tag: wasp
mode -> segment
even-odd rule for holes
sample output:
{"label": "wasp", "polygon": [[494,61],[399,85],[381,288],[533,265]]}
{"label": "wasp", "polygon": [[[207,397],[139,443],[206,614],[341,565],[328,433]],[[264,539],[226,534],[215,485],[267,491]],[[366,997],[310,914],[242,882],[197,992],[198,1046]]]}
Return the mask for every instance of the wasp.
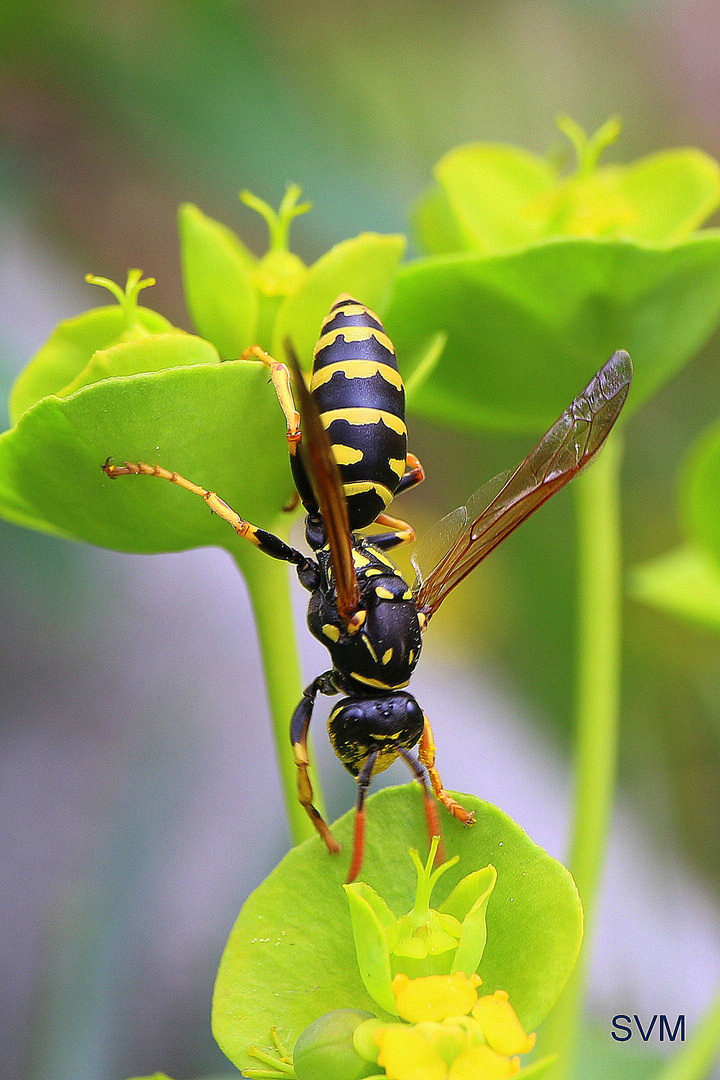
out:
{"label": "wasp", "polygon": [[[305,535],[312,557],[243,519],[216,494],[164,468],[135,462],[102,465],[108,478],[137,473],[166,479],[199,496],[242,537],[266,554],[294,565],[302,585],[311,593],[307,619],[310,632],[329,649],[332,666],[308,685],[291,719],[290,736],[298,772],[298,798],[331,854],[340,846],[315,806],[309,774],[308,731],[317,695],[343,695],[328,718],[329,737],[339,760],[358,781],[353,853],[347,881],[354,880],[362,866],[366,794],[372,778],[398,757],[404,760],[422,787],[429,833],[440,836],[437,802],[466,826],[474,819],[444,788],[435,764],[435,745],[429,720],[407,687],[420,656],[424,631],[444,599],[494,548],[594,458],[619,416],[633,378],[630,357],[622,350],[614,354],[514,471],[479,490],[466,506],[451,514],[451,544],[426,576],[414,558],[417,580],[412,588],[386,553],[416,536],[410,524],[386,514],[392,499],[424,480],[422,464],[407,449],[404,388],[392,343],[375,312],[345,293],[333,303],[316,345],[309,388],[287,341],[289,367],[255,346],[242,355],[266,363],[286,422],[290,465],[297,493],[305,511]],[[375,524],[389,530],[365,536],[362,531]]]}

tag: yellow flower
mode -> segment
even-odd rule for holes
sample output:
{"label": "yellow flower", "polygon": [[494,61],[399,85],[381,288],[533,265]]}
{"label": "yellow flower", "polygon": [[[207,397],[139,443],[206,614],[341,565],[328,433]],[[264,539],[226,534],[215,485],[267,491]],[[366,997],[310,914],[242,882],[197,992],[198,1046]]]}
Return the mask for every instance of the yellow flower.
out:
{"label": "yellow flower", "polygon": [[381,1025],[373,1030],[374,1041],[379,1048],[377,1062],[385,1071],[388,1080],[503,1080],[516,1076],[521,1066],[517,1054],[527,1052],[534,1046],[535,1036],[526,1035],[504,991],[478,998],[477,987],[482,984],[478,976],[456,973],[451,975],[434,975],[413,979],[398,973],[392,984],[398,1014],[410,1024]]}
{"label": "yellow flower", "polygon": [[412,1023],[419,1023],[423,1021],[441,1021],[450,1017],[467,1015],[472,1010],[478,999],[476,987],[481,985],[481,980],[476,974],[468,978],[461,972],[448,975],[433,975],[411,979],[407,975],[401,974],[396,975],[392,984],[398,1015],[403,1019]]}
{"label": "yellow flower", "polygon": [[535,1045],[535,1034],[526,1035],[508,999],[508,994],[504,991],[498,990],[493,994],[479,998],[472,1010],[472,1015],[478,1022],[488,1045],[501,1054],[507,1055],[528,1053]]}

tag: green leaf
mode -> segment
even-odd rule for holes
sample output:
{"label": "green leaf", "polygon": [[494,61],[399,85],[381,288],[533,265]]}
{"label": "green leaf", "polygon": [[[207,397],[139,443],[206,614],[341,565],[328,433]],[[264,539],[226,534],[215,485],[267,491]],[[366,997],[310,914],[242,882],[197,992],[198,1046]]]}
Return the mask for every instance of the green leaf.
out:
{"label": "green leaf", "polygon": [[681,504],[687,531],[691,540],[709,552],[716,563],[720,564],[720,502],[718,480],[720,473],[720,421],[707,430],[696,444],[687,461],[681,484]]}
{"label": "green leaf", "polygon": [[712,556],[697,547],[687,546],[635,568],[630,579],[630,593],[634,598],[675,616],[720,632],[720,567]]}
{"label": "green leaf", "polygon": [[[542,235],[544,223],[541,216],[533,212],[533,203],[551,190],[556,181],[555,171],[547,162],[533,154],[512,146],[489,144],[474,144],[453,149],[441,159],[435,169],[435,175],[442,188],[462,239],[461,250],[489,253],[505,251],[531,243]],[[440,210],[438,221],[442,224],[443,212],[441,204],[435,203]]]}
{"label": "green leaf", "polygon": [[420,250],[428,254],[442,254],[458,252],[466,250],[466,243],[445,191],[438,185],[432,185],[419,199],[411,211],[411,221],[413,234]]}
{"label": "green leaf", "polygon": [[263,364],[238,361],[172,369],[95,383],[66,398],[47,397],[22,416],[17,426],[0,436],[0,513],[15,522],[118,550],[153,553],[213,544],[228,547],[243,561],[268,558],[235,535],[231,527],[209,512],[203,500],[165,481],[149,477],[123,476],[111,481],[99,468],[109,455],[118,460],[141,460],[167,467],[220,494],[239,514],[268,529],[287,531],[287,517],[281,510],[293,490],[287,460],[282,416]]}
{"label": "green leaf", "polygon": [[281,360],[284,356],[284,340],[290,336],[303,367],[310,368],[319,329],[331,306],[340,293],[348,293],[373,309],[384,309],[396,270],[405,248],[405,240],[402,236],[365,233],[337,244],[311,266],[298,289],[284,301],[278,312],[273,339],[272,355]]}
{"label": "green leaf", "polygon": [[[247,901],[233,929],[219,968],[213,1007],[213,1030],[222,1049],[240,1069],[250,1064],[246,1049],[275,1026],[284,1044],[292,1046],[302,1030],[320,1016],[339,1007],[379,1012],[363,985],[357,965],[349,913],[342,885],[348,866],[347,854],[333,859],[317,836],[292,850]],[[446,816],[443,823],[447,854],[461,857],[441,880],[448,894],[464,875],[491,861],[497,868],[499,878],[488,909],[488,942],[479,971],[485,992],[505,989],[526,1031],[535,1027],[552,1007],[574,964],[581,939],[582,913],[576,890],[568,871],[538,847],[502,811],[469,795],[460,795],[463,805],[476,812],[476,824],[468,829]],[[426,845],[422,795],[414,784],[382,791],[368,799],[366,853],[362,876],[398,914],[413,907],[416,875],[408,858],[409,848]],[[353,811],[333,826],[346,851],[352,846]]]}
{"label": "green leaf", "polygon": [[237,358],[247,348],[255,343],[258,312],[258,297],[251,277],[257,262],[235,234],[223,224],[207,216],[194,205],[187,203],[179,208],[178,219],[184,287],[188,309],[199,334],[213,343],[223,359]]}
{"label": "green leaf", "polygon": [[548,1055],[534,1062],[522,1069],[516,1074],[517,1080],[534,1080],[546,1072],[557,1060],[557,1055]]}
{"label": "green leaf", "polygon": [[[11,392],[9,406],[11,420],[14,424],[24,412],[42,398],[59,392],[87,367],[94,353],[117,343],[126,329],[127,317],[123,308],[116,304],[92,309],[78,316],[61,322],[19,375]],[[137,319],[149,334],[171,332],[174,328],[164,317],[150,309],[137,307]]]}
{"label": "green leaf", "polygon": [[670,243],[683,239],[700,226],[720,205],[720,167],[714,159],[694,148],[667,150],[645,157],[625,167],[614,170],[616,190],[625,196],[635,212],[635,220],[623,233],[642,243]]}
{"label": "green leaf", "polygon": [[363,882],[344,885],[347,898],[358,966],[364,985],[373,1000],[389,1013],[395,1013],[389,947],[385,927],[393,925],[396,921],[383,899]]}
{"label": "green leaf", "polygon": [[136,341],[124,342],[94,353],[86,368],[76,376],[68,386],[58,392],[58,396],[66,397],[83,387],[107,378],[158,371],[167,368],[220,362],[220,357],[213,345],[201,338],[179,331],[168,333],[158,333]]}
{"label": "green leaf", "polygon": [[668,249],[650,248],[619,240],[569,239],[548,241],[516,253],[488,257],[457,255],[421,260],[400,269],[385,324],[401,359],[415,355],[435,333],[446,332],[448,336],[440,363],[413,396],[412,408],[432,418],[469,429],[543,429],[551,424],[615,350],[624,347],[633,358],[635,376],[627,407],[633,412],[686,363],[710,335],[720,315],[720,231],[709,231]]}
{"label": "green leaf", "polygon": [[497,873],[495,867],[491,865],[481,869],[464,879],[459,883],[442,906],[442,912],[452,915],[461,922],[461,935],[453,963],[452,972],[460,971],[469,975],[477,971],[485,948],[487,937],[487,908],[497,881]]}

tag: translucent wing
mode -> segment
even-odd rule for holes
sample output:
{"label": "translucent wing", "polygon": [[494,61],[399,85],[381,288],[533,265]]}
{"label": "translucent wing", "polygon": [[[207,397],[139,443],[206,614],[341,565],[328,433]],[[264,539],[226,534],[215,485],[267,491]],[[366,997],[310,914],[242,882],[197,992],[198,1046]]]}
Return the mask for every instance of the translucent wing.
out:
{"label": "translucent wing", "polygon": [[442,531],[443,522],[454,519],[455,525],[450,547],[425,578],[421,578],[419,561],[413,560],[418,577],[414,592],[417,606],[429,619],[452,589],[466,576],[503,540],[549,498],[577,474],[599,450],[618,417],[627,396],[632,376],[632,364],[627,352],[617,351],[511,475],[493,481],[476,492],[468,504],[439,523]]}
{"label": "translucent wing", "polygon": [[342,618],[348,618],[356,609],[359,599],[359,588],[352,555],[352,544],[346,500],[341,477],[327,433],[321,421],[316,402],[308,389],[290,340],[286,339],[284,344],[292,372],[302,420],[303,433],[302,446],[304,455],[303,460],[311,479],[318,502],[329,546],[337,597],[338,611]]}

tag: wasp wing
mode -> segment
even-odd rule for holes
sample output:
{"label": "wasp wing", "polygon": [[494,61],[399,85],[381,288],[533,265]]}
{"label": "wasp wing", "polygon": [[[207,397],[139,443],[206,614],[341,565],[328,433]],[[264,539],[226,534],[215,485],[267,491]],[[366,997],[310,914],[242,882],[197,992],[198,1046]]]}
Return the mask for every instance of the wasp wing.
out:
{"label": "wasp wing", "polygon": [[302,419],[303,436],[301,444],[303,460],[310,477],[318,502],[329,547],[337,598],[338,612],[342,618],[348,618],[356,609],[359,599],[359,588],[352,553],[352,545],[347,504],[340,472],[335,459],[329,437],[322,423],[316,402],[308,389],[295,352],[288,337],[284,343],[290,367],[292,371]]}
{"label": "wasp wing", "polygon": [[420,577],[418,562],[413,559],[418,578],[414,591],[417,606],[429,619],[445,598],[489,553],[548,499],[578,473],[597,453],[618,418],[628,393],[632,375],[632,364],[627,352],[619,351],[614,354],[512,474],[497,487],[497,480],[485,486],[475,493],[468,505],[448,516],[456,522],[455,535],[450,547],[424,580]]}

